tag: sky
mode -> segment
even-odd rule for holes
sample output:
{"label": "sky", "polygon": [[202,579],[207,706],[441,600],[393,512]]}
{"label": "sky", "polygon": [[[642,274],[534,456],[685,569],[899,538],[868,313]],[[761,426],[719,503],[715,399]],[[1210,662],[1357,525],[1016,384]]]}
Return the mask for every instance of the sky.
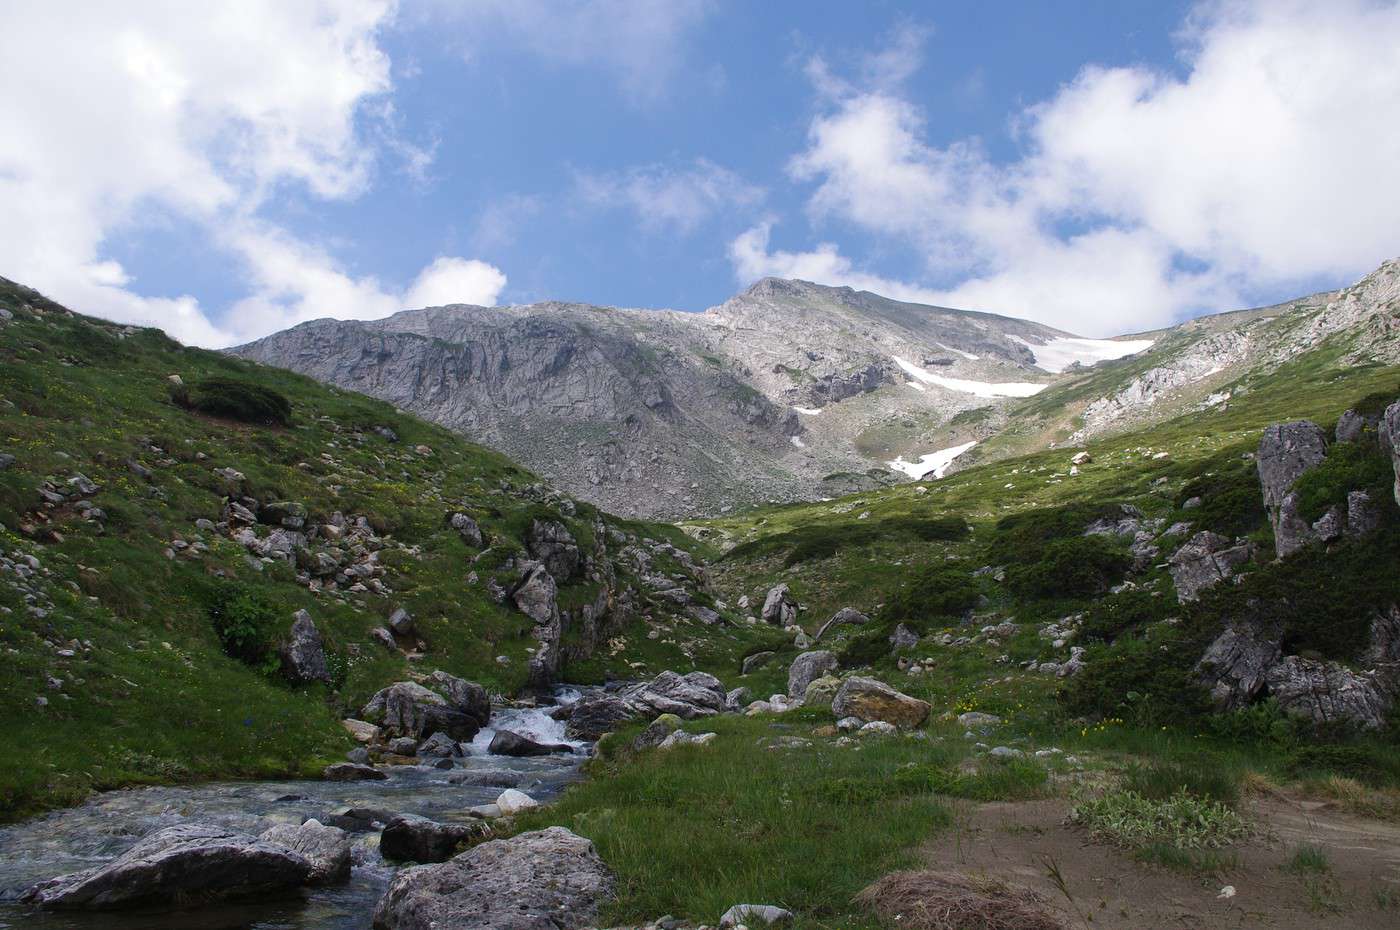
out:
{"label": "sky", "polygon": [[185,343],[227,347],[321,316],[365,320],[428,304],[504,305],[551,299],[703,311],[769,274],[875,291],[890,297],[1031,318],[1087,337],[1146,331],[1204,313],[1267,304],[1353,282],[1400,252],[1400,2],[1267,0],[926,3],[753,0],[124,0],[0,0],[0,272],[85,313],[162,328]]}

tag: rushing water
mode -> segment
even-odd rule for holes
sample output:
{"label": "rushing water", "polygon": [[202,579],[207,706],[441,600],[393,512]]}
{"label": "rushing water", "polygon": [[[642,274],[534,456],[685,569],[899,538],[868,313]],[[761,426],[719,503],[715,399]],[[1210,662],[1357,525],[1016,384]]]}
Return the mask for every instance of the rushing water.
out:
{"label": "rushing water", "polygon": [[[310,816],[322,819],[340,807],[357,807],[424,816],[443,822],[468,821],[467,808],[493,802],[503,788],[451,783],[465,773],[498,773],[518,779],[517,787],[539,800],[548,799],[576,778],[588,744],[566,740],[562,725],[535,709],[499,709],[492,714],[491,727],[481,731],[451,771],[412,766],[385,767],[389,780],[352,782],[298,781],[213,783],[192,787],[156,787],[107,792],[80,805],[0,830],[0,928],[34,927],[38,930],[230,930],[364,930],[371,927],[372,911],[397,867],[379,856],[377,831],[351,834],[356,864],[348,884],[307,890],[299,897],[162,914],[34,912],[12,902],[16,895],[35,881],[91,867],[113,859],[149,832],[188,820],[215,823],[255,835],[277,823],[300,823]],[[542,742],[572,744],[580,753],[521,759],[488,755],[485,750],[496,728],[509,729]],[[577,692],[559,692],[561,703],[578,698]]]}

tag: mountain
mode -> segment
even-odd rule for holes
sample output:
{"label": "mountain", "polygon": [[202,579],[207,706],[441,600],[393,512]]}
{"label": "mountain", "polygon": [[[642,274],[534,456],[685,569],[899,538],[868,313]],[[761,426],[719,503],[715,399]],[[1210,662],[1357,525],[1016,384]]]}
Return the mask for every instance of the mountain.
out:
{"label": "mountain", "polygon": [[1317,363],[1335,366],[1396,361],[1395,303],[1400,267],[1391,261],[1353,287],[1269,307],[1201,318],[1171,328],[1109,340],[1083,339],[1040,324],[1002,316],[901,302],[866,292],[770,278],[704,313],[612,308],[554,302],[499,308],[452,306],[406,311],[376,322],[316,320],[232,350],[235,354],[378,397],[519,459],[574,495],[624,514],[668,518],[714,515],[753,503],[825,498],[1136,428],[1193,409],[1223,404],[1248,385],[1248,375],[1304,353],[1322,352]]}

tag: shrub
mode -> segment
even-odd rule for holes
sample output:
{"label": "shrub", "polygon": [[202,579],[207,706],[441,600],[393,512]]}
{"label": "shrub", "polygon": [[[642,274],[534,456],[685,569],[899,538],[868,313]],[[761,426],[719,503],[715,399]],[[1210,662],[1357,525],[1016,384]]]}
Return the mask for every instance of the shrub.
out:
{"label": "shrub", "polygon": [[837,653],[838,660],[842,668],[854,668],[872,665],[892,651],[889,639],[891,627],[883,624],[878,628],[865,631],[851,638]]}
{"label": "shrub", "polygon": [[226,654],[247,664],[270,671],[276,668],[278,661],[277,648],[282,632],[281,627],[286,617],[286,610],[265,592],[244,584],[228,583],[215,590],[208,605],[208,612],[215,631]]}
{"label": "shrub", "polygon": [[1348,491],[1365,490],[1374,501],[1383,506],[1391,497],[1390,491],[1394,480],[1394,471],[1388,457],[1374,443],[1334,443],[1322,463],[1300,476],[1292,488],[1298,494],[1300,515],[1309,522],[1319,520],[1331,506],[1346,506]]}
{"label": "shrub", "polygon": [[1011,566],[1008,579],[1009,587],[1019,595],[1032,598],[1077,598],[1102,593],[1123,576],[1132,563],[1127,554],[1104,538],[1096,535],[1056,539],[1046,543],[1035,561]]}
{"label": "shrub", "polygon": [[785,566],[790,567],[802,562],[831,557],[845,550],[867,547],[878,542],[890,540],[919,541],[954,541],[965,537],[972,531],[965,520],[957,516],[932,517],[915,513],[859,522],[812,523],[787,532],[749,541],[733,548],[723,557],[727,562],[749,559],[786,549]]}
{"label": "shrub", "polygon": [[283,395],[266,387],[230,378],[215,377],[203,380],[191,386],[177,386],[172,391],[172,398],[179,406],[211,416],[221,417],[251,424],[269,426],[288,426],[291,419],[291,402]]}
{"label": "shrub", "polygon": [[990,560],[999,563],[1014,563],[1024,561],[1040,552],[1047,544],[1055,540],[1081,537],[1087,526],[1100,519],[1120,519],[1124,514],[1120,504],[1077,504],[1051,508],[1042,508],[1009,515],[998,521],[989,551]]}
{"label": "shrub", "polygon": [[1369,784],[1383,784],[1389,782],[1400,782],[1400,760],[1394,752],[1386,753],[1374,746],[1362,743],[1329,745],[1313,743],[1299,747],[1289,754],[1285,763],[1287,772],[1293,777],[1326,774],[1337,774],[1347,776]]}
{"label": "shrub", "polygon": [[1153,622],[1163,619],[1175,602],[1159,596],[1155,598],[1149,590],[1138,588],[1096,601],[1086,610],[1080,629],[1080,636],[1085,641],[1111,643],[1120,636],[1140,629]]}
{"label": "shrub", "polygon": [[1267,520],[1256,465],[1252,459],[1245,459],[1232,447],[1205,463],[1204,472],[1183,485],[1176,502],[1178,507],[1193,498],[1200,498],[1200,506],[1181,514],[1199,528],[1210,529],[1228,536],[1248,535],[1264,527]]}
{"label": "shrub", "polygon": [[947,567],[938,567],[925,572],[908,585],[888,595],[881,613],[881,619],[890,623],[908,620],[920,633],[927,632],[928,620],[937,617],[958,617],[977,605],[980,593],[975,581],[964,571]]}
{"label": "shrub", "polygon": [[1127,636],[1108,646],[1089,646],[1084,657],[1085,667],[1080,673],[1065,680],[1056,698],[1070,714],[1094,717],[1116,715],[1142,726],[1159,726],[1184,722],[1210,712],[1210,705],[1204,690],[1192,679],[1191,670],[1205,644],[1192,641],[1150,642]]}

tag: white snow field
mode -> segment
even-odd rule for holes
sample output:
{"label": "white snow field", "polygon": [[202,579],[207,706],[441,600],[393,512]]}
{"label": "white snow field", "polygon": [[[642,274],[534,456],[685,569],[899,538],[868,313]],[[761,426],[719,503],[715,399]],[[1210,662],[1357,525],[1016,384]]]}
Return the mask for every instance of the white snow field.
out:
{"label": "white snow field", "polygon": [[1143,351],[1152,346],[1155,341],[1150,339],[1124,340],[1093,339],[1073,337],[1055,338],[1043,345],[1037,345],[1014,335],[1009,338],[1031,349],[1036,359],[1036,366],[1050,373],[1060,373],[1077,362],[1090,366],[1100,361],[1120,358]]}
{"label": "white snow field", "polygon": [[940,450],[921,456],[917,461],[907,462],[900,457],[886,463],[894,470],[902,472],[917,480],[931,475],[934,478],[942,478],[949,467],[956,458],[976,445],[976,441],[971,441],[964,444]]}
{"label": "white snow field", "polygon": [[893,360],[910,376],[924,382],[948,389],[981,397],[1030,397],[1045,389],[1049,385],[1024,382],[991,383],[966,379],[950,378],[934,374],[897,356],[892,356]]}

